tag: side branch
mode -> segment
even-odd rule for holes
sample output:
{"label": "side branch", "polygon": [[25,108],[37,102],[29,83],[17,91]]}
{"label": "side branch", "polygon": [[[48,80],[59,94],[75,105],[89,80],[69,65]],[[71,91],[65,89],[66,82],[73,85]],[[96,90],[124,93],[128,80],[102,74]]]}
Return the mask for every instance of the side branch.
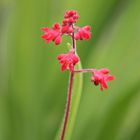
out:
{"label": "side branch", "polygon": [[87,72],[92,73],[93,73],[93,70],[95,69],[80,69],[78,70],[74,70],[74,73],[89,73]]}

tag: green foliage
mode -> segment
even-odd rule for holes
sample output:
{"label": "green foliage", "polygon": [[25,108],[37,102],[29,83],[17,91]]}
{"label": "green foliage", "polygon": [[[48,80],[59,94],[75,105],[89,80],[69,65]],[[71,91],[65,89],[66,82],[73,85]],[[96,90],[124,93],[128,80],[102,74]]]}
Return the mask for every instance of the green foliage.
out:
{"label": "green foliage", "polygon": [[[84,81],[82,93],[78,114],[77,116],[71,116],[76,122],[72,131],[69,134],[72,140],[140,140],[140,85],[140,44],[140,27],[140,0],[107,0],[109,1],[99,0],[79,1],[73,0],[69,1],[61,0],[56,1],[52,0],[43,0],[39,1],[35,0],[17,0],[13,1],[7,0],[2,0],[0,3],[0,140],[54,140],[62,120],[65,106],[67,88],[68,72],[61,73],[56,57],[60,53],[66,52],[67,42],[71,42],[65,37],[62,45],[55,47],[53,44],[45,45],[40,37],[41,33],[40,28],[44,26],[50,26],[55,22],[61,22],[64,11],[68,9],[77,9],[80,15],[79,25],[82,26],[88,24],[92,26],[92,39],[89,41],[78,42],[78,54],[80,55],[82,62],[84,68],[89,67],[94,67],[98,68],[105,67],[111,69],[111,73],[116,76],[116,80],[110,83],[109,90],[101,92],[98,87],[96,87],[90,83],[90,75],[84,75]],[[74,105],[76,110],[78,105]]]}

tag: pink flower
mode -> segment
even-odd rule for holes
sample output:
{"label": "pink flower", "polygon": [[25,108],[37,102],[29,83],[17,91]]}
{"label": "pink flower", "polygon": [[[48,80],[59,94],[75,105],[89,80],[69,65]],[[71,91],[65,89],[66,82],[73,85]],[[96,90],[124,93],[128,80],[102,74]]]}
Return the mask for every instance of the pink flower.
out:
{"label": "pink flower", "polygon": [[64,33],[69,34],[73,32],[74,32],[74,30],[71,25],[63,25],[62,28],[61,32]]}
{"label": "pink flower", "polygon": [[79,16],[77,12],[73,10],[68,10],[70,11],[66,11],[64,15],[65,20],[64,18],[63,23],[63,24],[67,25],[65,24],[71,24],[76,23],[77,19],[78,21]]}
{"label": "pink flower", "polygon": [[66,11],[64,17],[64,19],[62,23],[62,30],[61,30],[63,34],[65,33],[68,34],[72,34],[70,33],[74,32],[73,24],[76,23],[77,20],[79,16],[78,15],[76,11],[70,10],[68,11]]}
{"label": "pink flower", "polygon": [[44,41],[45,39],[47,44],[51,42],[52,41],[57,45],[59,45],[61,42],[61,32],[60,25],[57,23],[55,23],[52,28],[52,29],[45,27],[47,28],[42,28],[42,30],[44,33],[44,35],[42,35],[42,39],[43,37]]}
{"label": "pink flower", "polygon": [[115,77],[110,75],[109,74],[110,71],[109,70],[104,68],[105,69],[99,69],[101,70],[94,69],[93,71],[93,75],[91,79],[91,80],[97,87],[100,83],[100,88],[102,92],[103,89],[107,89],[108,87],[107,82],[111,81],[115,79]]}
{"label": "pink flower", "polygon": [[90,39],[91,35],[90,29],[92,28],[89,26],[85,26],[81,28],[79,27],[77,28],[77,32],[75,34],[75,39],[78,40],[86,40]]}
{"label": "pink flower", "polygon": [[58,58],[60,65],[61,63],[61,70],[63,71],[67,69],[68,69],[72,72],[74,68],[74,65],[79,62],[79,57],[78,56],[74,54],[74,50],[72,49],[71,51],[66,54],[61,54],[57,56],[57,60]]}

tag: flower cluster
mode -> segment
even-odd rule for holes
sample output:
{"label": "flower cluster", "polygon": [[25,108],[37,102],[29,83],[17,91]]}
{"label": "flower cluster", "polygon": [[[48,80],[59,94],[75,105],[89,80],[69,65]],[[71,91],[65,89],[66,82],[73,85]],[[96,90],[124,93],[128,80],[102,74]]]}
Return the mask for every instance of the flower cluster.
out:
{"label": "flower cluster", "polygon": [[62,36],[60,25],[57,23],[55,23],[52,27],[51,29],[46,27],[47,28],[42,28],[43,33],[44,31],[44,35],[42,35],[42,37],[45,41],[46,39],[46,44],[50,43],[51,41],[55,42],[56,46],[57,45],[61,43],[61,34]]}
{"label": "flower cluster", "polygon": [[88,25],[81,27],[75,25],[78,20],[79,16],[77,12],[73,10],[68,10],[70,11],[66,11],[64,15],[64,19],[62,20],[62,24],[56,23],[51,27],[53,28],[47,28],[49,27],[42,28],[42,30],[44,33],[42,36],[42,37],[46,42],[47,44],[54,41],[55,45],[59,45],[61,43],[63,34],[64,35],[67,35],[71,37],[72,39],[73,44],[71,50],[67,53],[63,53],[57,56],[57,58],[61,66],[61,70],[62,72],[66,70],[67,69],[71,72],[90,72],[92,73],[91,82],[93,82],[95,86],[100,85],[100,90],[107,89],[108,87],[107,82],[113,80],[114,80],[114,76],[109,75],[109,70],[107,69],[99,69],[101,70],[93,69],[88,70],[90,69],[75,70],[74,67],[80,60],[79,56],[77,55],[76,48],[76,43],[75,45],[76,40],[87,40],[91,38],[91,27]]}
{"label": "flower cluster", "polygon": [[77,32],[76,32],[74,37],[75,37],[76,40],[86,40],[90,39],[91,35],[90,30],[91,29],[90,26],[85,26],[81,28],[79,27],[77,28]]}
{"label": "flower cluster", "polygon": [[57,23],[54,24],[52,28],[47,28],[49,27],[42,28],[43,33],[44,31],[44,35],[42,35],[42,37],[46,42],[47,44],[53,41],[56,44],[54,45],[59,45],[61,42],[62,35],[66,35],[65,34],[72,36],[73,33],[75,33],[74,38],[77,40],[87,40],[91,37],[90,28],[91,30],[90,26],[79,27],[74,25],[77,21],[79,17],[79,16],[76,11],[70,10],[71,11],[66,11],[65,16],[64,14],[64,18],[62,22],[62,25],[61,25]]}
{"label": "flower cluster", "polygon": [[93,72],[93,77],[92,75],[91,80],[94,84],[94,85],[98,86],[100,83],[100,88],[102,92],[103,89],[107,89],[108,87],[107,82],[111,81],[115,79],[114,76],[109,75],[110,70],[106,69],[102,69],[98,70],[97,69],[93,69],[92,74]]}
{"label": "flower cluster", "polygon": [[66,11],[65,16],[64,14],[64,18],[62,22],[62,30],[61,30],[63,34],[67,33],[65,34],[70,34],[74,32],[74,28],[73,24],[76,23],[79,17],[76,11]]}
{"label": "flower cluster", "polygon": [[72,49],[71,51],[66,54],[62,54],[58,55],[57,59],[58,59],[60,64],[62,65],[61,70],[63,71],[67,69],[69,69],[71,73],[73,71],[74,67],[75,64],[78,63],[78,62],[80,58],[74,54],[74,50]]}

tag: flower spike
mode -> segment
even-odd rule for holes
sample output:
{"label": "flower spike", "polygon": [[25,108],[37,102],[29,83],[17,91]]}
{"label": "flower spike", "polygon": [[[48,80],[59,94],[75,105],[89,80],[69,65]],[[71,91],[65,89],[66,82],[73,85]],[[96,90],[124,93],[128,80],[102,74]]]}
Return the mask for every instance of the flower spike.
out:
{"label": "flower spike", "polygon": [[108,82],[113,80],[116,78],[108,73],[110,73],[110,70],[105,68],[101,69],[98,70],[93,68],[91,69],[76,69],[75,71],[75,66],[80,60],[79,56],[77,54],[76,41],[79,40],[89,40],[91,37],[91,27],[88,25],[87,25],[83,27],[79,27],[75,25],[77,22],[79,18],[78,12],[73,10],[69,10],[65,12],[61,25],[57,23],[56,23],[51,27],[53,28],[47,28],[49,27],[42,28],[43,33],[44,33],[41,37],[46,41],[46,45],[47,44],[54,41],[55,45],[59,45],[61,43],[63,34],[64,35],[66,35],[71,38],[72,42],[70,46],[68,43],[68,47],[70,47],[70,51],[66,53],[59,54],[57,57],[58,60],[60,65],[61,65],[61,70],[62,72],[68,69],[70,74],[69,81],[67,97],[66,109],[65,111],[63,127],[61,133],[61,140],[64,140],[65,138],[66,131],[68,122],[69,120],[69,116],[71,103],[71,99],[72,95],[74,78],[75,74],[80,73],[90,73],[92,74],[91,81],[96,86],[100,85],[100,89],[101,91],[108,88]]}

